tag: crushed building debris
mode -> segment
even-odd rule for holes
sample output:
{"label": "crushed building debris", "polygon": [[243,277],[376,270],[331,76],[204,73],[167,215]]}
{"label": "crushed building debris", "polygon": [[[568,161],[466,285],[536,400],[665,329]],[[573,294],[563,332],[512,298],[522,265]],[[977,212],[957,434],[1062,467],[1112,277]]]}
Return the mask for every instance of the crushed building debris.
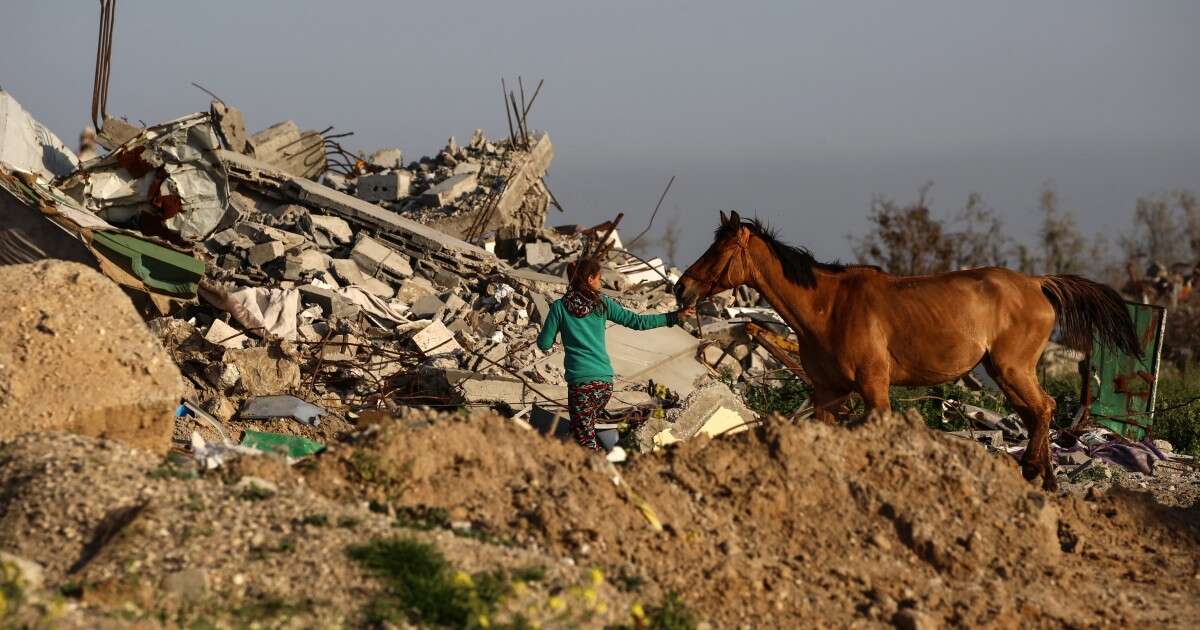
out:
{"label": "crushed building debris", "polygon": [[[591,228],[547,225],[550,208],[559,205],[544,180],[555,154],[548,132],[529,130],[522,111],[518,132],[492,139],[479,129],[462,145],[452,138],[435,155],[406,162],[400,149],[384,148],[367,157],[346,153],[329,131],[305,131],[291,120],[249,134],[241,110],[218,99],[203,111],[143,128],[106,116],[100,132],[81,135],[83,162],[4,93],[0,190],[6,222],[0,234],[0,261],[11,265],[56,257],[96,269],[142,299],[139,306],[185,379],[178,397],[203,413],[178,415],[174,439],[181,448],[204,443],[206,452],[229,451],[229,437],[272,414],[306,418],[282,427],[298,436],[328,440],[357,413],[408,405],[485,405],[541,423],[566,416],[562,352],[543,353],[532,343],[550,305],[566,288],[567,265],[588,249],[604,250],[604,292],[636,311],[662,311],[675,307],[671,287],[680,272],[622,249],[617,219]],[[719,355],[692,322],[631,337],[618,327],[607,333],[618,384],[608,412],[629,434],[657,412],[655,427],[683,440],[699,432],[713,408],[664,416],[662,400],[648,392],[651,378],[686,402],[694,391],[729,390],[718,378],[766,378],[782,366],[744,334],[725,338]],[[779,321],[743,289],[720,296],[703,314],[703,323],[713,330],[750,320]],[[32,157],[58,155],[63,157],[46,163]]]}

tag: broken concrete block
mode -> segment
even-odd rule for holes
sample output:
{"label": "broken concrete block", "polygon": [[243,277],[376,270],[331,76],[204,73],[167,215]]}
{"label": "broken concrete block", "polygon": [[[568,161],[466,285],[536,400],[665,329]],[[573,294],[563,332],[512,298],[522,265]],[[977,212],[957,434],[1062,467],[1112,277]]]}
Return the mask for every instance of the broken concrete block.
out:
{"label": "broken concrete block", "polygon": [[364,273],[355,261],[348,259],[334,259],[331,264],[334,275],[346,285],[359,286],[369,293],[384,299],[388,299],[394,296],[395,291],[389,284]]}
{"label": "broken concrete block", "polygon": [[330,290],[313,285],[303,285],[299,289],[303,303],[320,306],[326,318],[352,318],[357,316],[361,310],[361,307],[342,296]]}
{"label": "broken concrete block", "polygon": [[285,245],[278,241],[271,241],[256,245],[249,250],[247,254],[248,261],[255,266],[261,266],[282,256],[286,249]]}
{"label": "broken concrete block", "polygon": [[437,292],[433,285],[427,280],[418,276],[406,279],[402,282],[396,293],[396,299],[406,304],[414,304],[423,297],[431,295],[437,296]]}
{"label": "broken concrete block", "polygon": [[467,305],[465,300],[455,293],[450,293],[445,299],[445,307],[443,311],[442,318],[444,319],[457,313]]}
{"label": "broken concrete block", "polygon": [[244,239],[246,238],[233,229],[229,228],[212,234],[207,240],[207,243],[211,249],[218,250],[223,250],[229,248],[239,239]]}
{"label": "broken concrete block", "polygon": [[357,179],[356,195],[360,198],[367,201],[395,201],[407,197],[412,180],[412,174],[402,169],[390,172],[362,176]]}
{"label": "broken concrete block", "polygon": [[211,343],[228,348],[239,349],[244,347],[248,339],[246,335],[230,326],[222,320],[216,318],[213,322],[204,338]]}
{"label": "broken concrete block", "polygon": [[525,259],[528,266],[537,268],[550,263],[556,258],[552,248],[552,244],[547,242],[536,242],[525,244]]}
{"label": "broken concrete block", "polygon": [[427,356],[450,353],[462,350],[452,334],[441,321],[436,320],[412,337],[412,341],[421,352]]}
{"label": "broken concrete block", "polygon": [[530,313],[532,322],[538,324],[544,323],[549,311],[549,303],[545,296],[537,292],[530,292],[530,300],[532,308]]}
{"label": "broken concrete block", "polygon": [[174,425],[174,412],[184,392],[183,380],[175,363],[148,329],[126,294],[114,283],[91,268],[75,263],[48,260],[31,264],[0,266],[0,317],[0,436],[1,441],[29,431],[63,431],[116,440],[162,453],[168,449]]}
{"label": "broken concrete block", "polygon": [[301,132],[294,121],[283,121],[253,135],[249,142],[255,157],[295,176],[305,178],[313,178],[326,170],[327,165],[323,138],[317,131],[309,131]]}
{"label": "broken concrete block", "polygon": [[242,388],[251,396],[275,395],[293,391],[300,385],[300,365],[277,346],[266,346],[235,350],[227,350],[224,355],[224,363],[239,370]]}
{"label": "broken concrete block", "polygon": [[413,274],[408,256],[396,251],[377,240],[364,235],[360,239],[351,252],[351,259],[355,261],[364,272],[373,275],[383,272],[398,278],[407,278]]}
{"label": "broken concrete block", "polygon": [[723,349],[715,345],[709,345],[703,349],[703,355],[705,362],[719,372],[724,372],[729,374],[730,378],[737,379],[741,374],[743,370],[741,364],[732,354],[724,352]]}
{"label": "broken concrete block", "polygon": [[238,108],[228,105],[222,101],[214,99],[211,103],[211,109],[218,132],[225,144],[231,150],[242,154],[246,151],[248,139],[243,113]]}
{"label": "broken concrete block", "polygon": [[308,219],[311,224],[313,230],[323,232],[334,242],[340,244],[348,244],[352,242],[353,238],[353,234],[349,225],[345,220],[338,217],[314,214],[310,214]]}
{"label": "broken concrete block", "polygon": [[295,281],[305,277],[311,277],[329,270],[329,259],[327,255],[318,250],[309,249],[286,255],[283,279]]}
{"label": "broken concrete block", "polygon": [[403,153],[401,149],[397,148],[389,148],[376,151],[369,156],[367,161],[372,164],[387,169],[400,169],[403,165]]}
{"label": "broken concrete block", "polygon": [[448,204],[464,194],[473,191],[478,185],[478,175],[474,173],[462,173],[451,177],[431,188],[422,195],[421,199],[426,205],[438,207]]}
{"label": "broken concrete block", "polygon": [[695,390],[683,400],[678,408],[668,411],[666,419],[657,418],[650,420],[636,432],[635,439],[645,451],[702,435],[713,437],[745,431],[758,420],[757,415],[745,406],[741,399],[722,383],[715,382]]}
{"label": "broken concrete block", "polygon": [[446,305],[437,295],[424,295],[412,304],[409,313],[411,317],[422,319],[439,319]]}
{"label": "broken concrete block", "polygon": [[368,275],[353,260],[345,259],[336,259],[331,262],[334,273],[345,285],[359,286],[371,294],[386,299],[392,298],[396,291],[388,283]]}

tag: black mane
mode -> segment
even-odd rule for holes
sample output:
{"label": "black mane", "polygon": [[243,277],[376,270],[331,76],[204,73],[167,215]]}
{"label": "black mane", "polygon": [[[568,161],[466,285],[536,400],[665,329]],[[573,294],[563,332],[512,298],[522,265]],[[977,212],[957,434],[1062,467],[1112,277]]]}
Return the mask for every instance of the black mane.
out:
{"label": "black mane", "polygon": [[739,224],[722,224],[716,229],[715,237],[718,241],[724,238],[733,236],[740,227],[746,227],[766,242],[781,262],[785,276],[789,280],[803,287],[811,287],[815,285],[814,269],[830,272],[841,272],[847,270],[846,266],[837,262],[821,262],[816,260],[808,249],[784,243],[777,237],[776,230],[756,219],[744,220]]}

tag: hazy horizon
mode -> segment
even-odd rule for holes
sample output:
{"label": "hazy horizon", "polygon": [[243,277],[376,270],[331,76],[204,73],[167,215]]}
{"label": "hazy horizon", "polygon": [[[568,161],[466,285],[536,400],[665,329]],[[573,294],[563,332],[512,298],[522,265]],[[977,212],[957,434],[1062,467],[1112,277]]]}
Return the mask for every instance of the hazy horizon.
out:
{"label": "hazy horizon", "polygon": [[[550,131],[558,153],[547,180],[568,211],[551,215],[551,223],[595,223],[625,210],[628,233],[640,230],[668,177],[679,176],[659,220],[676,211],[681,215],[684,260],[696,256],[707,246],[718,209],[735,208],[775,223],[786,237],[825,258],[851,258],[845,234],[864,230],[870,198],[877,193],[909,201],[923,182],[933,180],[934,211],[949,215],[975,190],[1000,212],[1013,236],[1028,240],[1037,227],[1037,195],[1050,180],[1087,235],[1128,230],[1135,200],[1142,195],[1200,186],[1200,128],[1195,124],[1198,5],[1194,3],[1061,2],[968,6],[953,2],[819,6],[805,3],[618,2],[583,6],[549,2],[401,5],[379,1],[262,3],[208,2],[202,6],[122,0],[117,9],[109,109],[134,121],[157,122],[207,108],[208,96],[189,85],[194,80],[244,111],[251,131],[291,118],[304,127],[356,131],[345,145],[366,151],[399,145],[409,159],[436,152],[451,134],[463,141],[476,126],[497,137],[506,133],[499,78],[547,81],[530,117],[533,126]],[[47,0],[11,2],[0,30],[0,84],[72,147],[89,114],[99,4]]]}

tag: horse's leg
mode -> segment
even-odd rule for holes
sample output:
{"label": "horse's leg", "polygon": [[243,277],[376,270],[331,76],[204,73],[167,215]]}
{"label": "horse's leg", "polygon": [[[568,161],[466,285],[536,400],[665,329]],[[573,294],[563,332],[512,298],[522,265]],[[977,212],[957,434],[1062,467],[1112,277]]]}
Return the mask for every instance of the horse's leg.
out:
{"label": "horse's leg", "polygon": [[997,354],[995,349],[984,358],[985,367],[1024,422],[1030,433],[1030,438],[1022,463],[1022,472],[1025,478],[1032,481],[1040,474],[1043,480],[1043,489],[1054,491],[1057,487],[1050,459],[1049,436],[1049,427],[1055,404],[1055,400],[1044,392],[1037,380],[1035,369],[1036,359],[1015,361],[1003,354]]}
{"label": "horse's leg", "polygon": [[845,400],[849,395],[848,390],[821,385],[814,383],[811,401],[814,411],[814,419],[825,424],[833,424],[840,416],[839,411],[843,409]]}
{"label": "horse's leg", "polygon": [[887,365],[885,363],[881,365],[868,367],[859,371],[856,385],[859,393],[863,400],[868,415],[873,411],[884,413],[891,411],[889,391],[890,385],[890,377]]}

